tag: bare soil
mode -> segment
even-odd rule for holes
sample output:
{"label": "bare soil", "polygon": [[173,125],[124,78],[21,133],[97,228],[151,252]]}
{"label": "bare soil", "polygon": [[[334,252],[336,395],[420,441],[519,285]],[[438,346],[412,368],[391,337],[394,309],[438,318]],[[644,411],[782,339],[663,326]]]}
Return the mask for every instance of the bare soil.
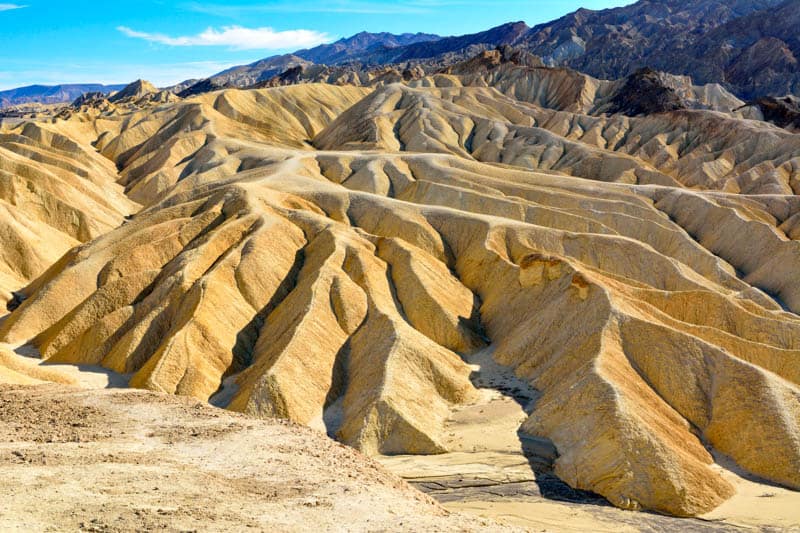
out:
{"label": "bare soil", "polygon": [[0,531],[242,531],[246,530],[319,531],[367,530],[466,531],[502,527],[492,521],[453,514],[373,461],[311,429],[276,420],[253,420],[182,398],[124,389],[83,390],[57,385],[44,385],[31,387],[0,385]]}

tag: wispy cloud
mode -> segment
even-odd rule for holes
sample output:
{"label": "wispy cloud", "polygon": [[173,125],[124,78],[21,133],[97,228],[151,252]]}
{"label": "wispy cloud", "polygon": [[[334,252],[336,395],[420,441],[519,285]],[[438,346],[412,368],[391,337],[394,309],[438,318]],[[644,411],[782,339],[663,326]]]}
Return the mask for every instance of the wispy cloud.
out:
{"label": "wispy cloud", "polygon": [[209,28],[199,34],[187,36],[170,36],[162,34],[137,31],[124,26],[118,26],[117,30],[130,37],[143,39],[152,42],[172,46],[225,46],[238,50],[273,50],[314,46],[331,40],[327,34],[311,30],[300,29],[296,30],[276,31],[269,27],[249,28],[238,26],[227,26],[220,29]]}
{"label": "wispy cloud", "polygon": [[10,3],[0,3],[0,11],[6,11],[25,8],[29,6]]}

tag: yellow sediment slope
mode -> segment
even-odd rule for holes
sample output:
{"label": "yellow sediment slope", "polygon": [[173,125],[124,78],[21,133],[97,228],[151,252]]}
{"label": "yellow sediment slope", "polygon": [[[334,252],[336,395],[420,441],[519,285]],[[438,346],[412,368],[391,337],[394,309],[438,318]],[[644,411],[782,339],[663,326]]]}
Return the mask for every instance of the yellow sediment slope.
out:
{"label": "yellow sediment slope", "polygon": [[[714,452],[729,456],[743,471],[791,490],[800,490],[800,255],[798,242],[800,138],[771,126],[712,111],[682,111],[637,118],[596,113],[607,87],[593,79],[579,86],[526,69],[478,80],[462,74],[370,88],[313,84],[247,91],[227,90],[140,109],[126,108],[100,115],[85,110],[53,124],[20,126],[13,135],[33,139],[25,154],[0,157],[0,164],[25,158],[25,165],[65,167],[79,153],[86,176],[70,178],[90,192],[34,221],[71,236],[62,249],[30,244],[28,256],[5,260],[8,265],[41,265],[9,278],[24,302],[0,324],[0,341],[33,344],[48,362],[95,365],[129,375],[131,386],[189,396],[257,416],[282,417],[319,428],[369,454],[438,454],[457,451],[464,443],[447,435],[456,414],[485,400],[473,357],[491,352],[491,360],[535,392],[499,433],[500,448],[519,451],[520,437],[537,439],[555,450],[548,468],[571,487],[597,493],[618,507],[691,517],[708,513],[733,496],[740,486],[715,464]],[[68,143],[93,146],[100,153],[64,152]],[[36,185],[57,179],[54,171],[27,179]],[[59,140],[74,127],[76,141]],[[137,202],[144,207],[122,225]]]}

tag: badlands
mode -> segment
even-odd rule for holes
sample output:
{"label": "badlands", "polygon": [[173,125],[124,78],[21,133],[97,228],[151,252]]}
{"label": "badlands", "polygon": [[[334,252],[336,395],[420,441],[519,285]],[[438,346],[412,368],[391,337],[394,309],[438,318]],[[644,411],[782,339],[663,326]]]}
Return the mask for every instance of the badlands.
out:
{"label": "badlands", "polygon": [[[498,50],[414,79],[384,76],[354,84],[303,83],[259,89],[228,89],[181,98],[139,81],[112,99],[85,99],[69,109],[0,129],[0,298],[8,310],[0,331],[0,467],[4,480],[0,529],[78,527],[100,531],[163,527],[227,529],[245,513],[255,528],[282,527],[275,516],[331,529],[345,526],[330,517],[347,516],[355,529],[499,529],[503,523],[543,530],[698,530],[800,526],[800,139],[798,135],[748,115],[739,100],[717,85],[694,87],[685,79],[643,71],[620,81],[601,81],[565,68],[547,68],[513,60]],[[83,501],[83,516],[66,503],[31,516],[31,502]],[[226,491],[243,501],[213,510]],[[398,474],[457,514],[409,487]]]}

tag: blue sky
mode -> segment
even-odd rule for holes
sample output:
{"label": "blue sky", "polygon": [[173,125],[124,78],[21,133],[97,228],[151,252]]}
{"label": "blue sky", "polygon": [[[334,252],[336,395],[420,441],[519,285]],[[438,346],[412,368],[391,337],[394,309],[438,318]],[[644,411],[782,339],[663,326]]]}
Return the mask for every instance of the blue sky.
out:
{"label": "blue sky", "polygon": [[141,77],[163,87],[189,78],[205,77],[233,65],[248,63],[264,57],[335,40],[361,31],[424,32],[451,35],[478,32],[509,21],[523,20],[531,25],[551,20],[581,7],[599,9],[630,4],[633,0],[346,0],[322,1],[300,0],[163,1],[152,0],[100,2],[83,0],[69,1],[24,0],[14,3],[0,3],[0,90],[32,84],[85,83],[125,83]]}

